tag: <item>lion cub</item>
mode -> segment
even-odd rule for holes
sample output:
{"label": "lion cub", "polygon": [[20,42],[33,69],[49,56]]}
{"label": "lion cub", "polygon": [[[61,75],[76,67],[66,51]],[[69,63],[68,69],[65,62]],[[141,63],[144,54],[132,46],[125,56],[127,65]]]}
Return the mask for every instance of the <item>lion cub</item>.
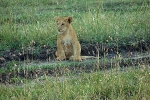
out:
{"label": "lion cub", "polygon": [[55,19],[57,26],[58,33],[57,38],[57,49],[56,53],[55,53],[57,57],[56,59],[59,60],[63,60],[67,58],[69,58],[71,60],[77,61],[81,61],[81,55],[80,57],[81,51],[81,47],[79,42],[77,38],[77,36],[72,26],[71,27],[71,23],[73,19],[73,18],[69,16],[70,17],[65,17],[61,18],[59,17],[55,17]]}

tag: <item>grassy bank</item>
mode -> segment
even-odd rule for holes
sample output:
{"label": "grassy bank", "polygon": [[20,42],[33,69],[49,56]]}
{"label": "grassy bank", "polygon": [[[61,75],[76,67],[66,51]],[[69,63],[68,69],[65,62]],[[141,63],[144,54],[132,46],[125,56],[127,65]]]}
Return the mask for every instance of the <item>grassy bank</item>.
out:
{"label": "grassy bank", "polygon": [[138,69],[128,68],[125,72],[123,71],[118,71],[114,69],[108,70],[110,71],[98,72],[94,72],[90,74],[82,73],[75,77],[70,74],[59,77],[52,77],[50,78],[46,76],[44,76],[35,80],[31,82],[26,82],[22,85],[14,85],[5,85],[7,86],[0,85],[0,99],[5,100],[14,99],[12,100],[25,99],[31,100],[33,99],[42,100],[40,99],[49,100],[75,100],[73,99],[82,100],[101,99],[105,100],[108,99],[112,100],[116,99],[121,100],[119,99],[130,100],[143,100],[141,99],[147,100],[150,98],[149,93],[150,95],[150,83],[149,85],[150,79],[150,70],[146,68],[144,67],[146,66],[142,66]]}
{"label": "grassy bank", "polygon": [[11,1],[7,0],[2,0],[0,8],[0,46],[0,50],[15,49],[20,49],[29,46],[34,45],[38,46],[45,45],[51,47],[49,48],[54,48],[56,43],[56,37],[57,33],[56,26],[54,20],[54,16],[73,16],[74,19],[72,24],[76,31],[80,41],[97,42],[102,43],[106,43],[109,45],[116,45],[118,44],[123,45],[134,44],[136,47],[139,42],[149,40],[150,36],[150,9],[150,4],[149,0],[140,1],[140,0],[109,0],[99,1],[95,0],[93,1],[81,0],[83,1],[78,0],[74,1],[66,0],[58,0],[52,1],[40,0],[24,0],[26,1],[16,0]]}

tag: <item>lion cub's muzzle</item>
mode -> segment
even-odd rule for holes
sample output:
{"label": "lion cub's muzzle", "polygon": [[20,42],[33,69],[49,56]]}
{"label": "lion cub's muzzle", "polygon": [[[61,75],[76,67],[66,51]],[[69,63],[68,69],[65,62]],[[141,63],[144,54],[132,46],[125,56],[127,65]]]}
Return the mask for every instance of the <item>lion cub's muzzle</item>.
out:
{"label": "lion cub's muzzle", "polygon": [[61,29],[58,29],[58,32],[61,32]]}
{"label": "lion cub's muzzle", "polygon": [[64,33],[64,31],[60,29],[58,29],[58,34],[60,34]]}

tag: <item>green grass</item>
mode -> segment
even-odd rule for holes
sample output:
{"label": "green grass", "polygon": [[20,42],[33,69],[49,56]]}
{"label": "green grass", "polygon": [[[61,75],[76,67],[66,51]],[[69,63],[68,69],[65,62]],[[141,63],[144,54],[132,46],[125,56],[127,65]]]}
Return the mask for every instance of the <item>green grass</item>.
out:
{"label": "green grass", "polygon": [[125,72],[115,71],[117,70],[113,69],[110,71],[98,72],[94,72],[89,74],[83,73],[75,77],[76,76],[71,76],[70,74],[62,76],[60,81],[60,77],[52,77],[50,78],[46,76],[43,76],[43,78],[39,78],[33,81],[29,82],[24,82],[24,84],[20,86],[18,85],[9,85],[3,86],[5,85],[0,85],[0,99],[5,100],[14,99],[12,100],[24,99],[31,100],[35,99],[40,100],[42,99],[47,100],[70,100],[74,99],[83,100],[100,99],[107,100],[105,99],[116,100],[123,100],[137,100],[146,99],[146,100],[150,99],[150,83],[149,85],[150,79],[150,70],[146,68],[147,69],[142,68],[138,69],[128,68]]}
{"label": "green grass", "polygon": [[0,50],[15,49],[20,49],[25,47],[30,46],[33,41],[36,43],[36,46],[45,45],[51,47],[49,48],[54,48],[56,43],[56,39],[57,31],[56,26],[54,20],[54,16],[73,16],[74,18],[72,25],[76,31],[80,41],[84,41],[94,43],[92,42],[106,43],[106,41],[108,45],[117,45],[116,41],[122,45],[126,45],[134,43],[135,45],[141,41],[148,41],[150,37],[150,24],[149,26],[150,20],[150,4],[149,0],[139,1],[141,0],[118,0],[96,1],[98,0],[90,1],[84,0],[80,1],[78,0],[74,1],[70,0],[54,0],[50,1],[42,0],[23,0],[25,1],[17,0],[10,1],[8,0],[2,0],[0,8],[0,46]]}
{"label": "green grass", "polygon": [[[5,51],[11,49],[18,50],[35,45],[39,50],[41,46],[45,45],[52,49],[56,47],[56,41],[57,31],[54,19],[55,16],[73,16],[73,22],[72,24],[77,33],[79,41],[94,43],[104,43],[109,46],[124,45],[130,45],[134,44],[136,46],[139,42],[149,41],[150,37],[150,0],[102,0],[100,1],[96,0],[90,1],[92,0],[1,0],[0,7],[0,56],[2,56]],[[93,99],[128,100],[141,100],[150,99],[150,70],[146,68],[145,70],[146,65],[141,65],[139,69],[129,68],[124,72],[113,69],[106,71],[101,71],[93,72],[88,74],[83,72],[78,75],[73,75],[73,73],[69,73],[60,77],[64,80],[60,82],[60,79],[57,75],[54,77],[43,76],[34,80],[29,80],[18,77],[15,77],[11,80],[17,82],[13,85],[7,84],[6,85],[0,84],[0,99],[5,100],[9,99],[20,100],[25,99],[29,100],[34,99],[40,100],[44,99],[49,100],[68,100],[72,99],[83,100]],[[15,70],[12,70],[18,67],[13,66],[21,62],[14,61],[9,63],[7,68],[1,68],[0,73],[11,72]],[[27,67],[27,70],[34,70],[38,69],[37,66],[31,66],[33,65]],[[50,65],[46,66],[42,66],[38,68],[44,68],[59,67],[63,65],[57,66]],[[68,66],[76,65],[74,63],[70,63],[66,65]],[[23,70],[24,66],[19,66],[19,68]],[[64,61],[63,66],[67,64]],[[20,82],[22,84],[17,84]]]}

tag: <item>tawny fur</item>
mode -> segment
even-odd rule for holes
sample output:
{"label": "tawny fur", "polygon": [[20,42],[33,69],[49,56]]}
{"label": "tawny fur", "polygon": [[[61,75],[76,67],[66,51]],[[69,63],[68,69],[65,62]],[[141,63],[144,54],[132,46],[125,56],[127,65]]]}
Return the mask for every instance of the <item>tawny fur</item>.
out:
{"label": "tawny fur", "polygon": [[57,26],[58,31],[57,40],[57,50],[55,54],[56,54],[57,58],[57,60],[63,60],[67,58],[69,58],[71,60],[77,61],[81,61],[81,55],[80,57],[81,51],[81,46],[78,40],[75,32],[72,26],[71,25],[72,19],[74,18],[70,17],[62,17],[64,18],[55,17],[55,19]]}
{"label": "tawny fur", "polygon": [[80,56],[81,52],[81,46],[77,38],[77,36],[72,26],[71,27],[71,23],[73,19],[73,18],[69,16],[70,17],[65,17],[59,18],[61,17],[55,17],[55,19],[57,26],[58,33],[57,38],[57,49],[56,53],[55,53],[57,57],[56,59],[61,61],[62,60],[66,60],[64,59],[69,58],[71,60],[77,61],[81,61],[82,59],[91,58],[96,58],[98,57],[90,56]]}

